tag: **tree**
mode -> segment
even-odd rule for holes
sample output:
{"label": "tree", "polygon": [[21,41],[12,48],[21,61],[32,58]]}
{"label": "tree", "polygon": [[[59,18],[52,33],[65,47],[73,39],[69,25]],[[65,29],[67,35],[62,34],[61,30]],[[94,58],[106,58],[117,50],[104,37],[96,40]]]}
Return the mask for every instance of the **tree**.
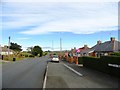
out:
{"label": "tree", "polygon": [[29,47],[26,49],[28,53],[32,53],[32,51],[33,47]]}
{"label": "tree", "polygon": [[12,43],[11,41],[10,45],[11,43],[10,49],[14,50],[15,51],[19,51],[19,52],[23,50],[21,49],[22,47],[16,43]]}
{"label": "tree", "polygon": [[41,57],[43,54],[43,52],[40,46],[34,46],[32,50],[32,54],[35,56],[39,55]]}

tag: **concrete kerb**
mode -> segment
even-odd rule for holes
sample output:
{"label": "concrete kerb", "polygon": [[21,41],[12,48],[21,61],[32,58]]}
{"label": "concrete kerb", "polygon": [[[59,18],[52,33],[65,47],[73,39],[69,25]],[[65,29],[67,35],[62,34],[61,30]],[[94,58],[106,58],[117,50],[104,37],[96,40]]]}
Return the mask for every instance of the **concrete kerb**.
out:
{"label": "concrete kerb", "polygon": [[47,69],[46,67],[45,74],[43,84],[43,90],[45,90],[46,86],[47,77],[48,65],[47,63]]}
{"label": "concrete kerb", "polygon": [[83,67],[83,64],[79,64],[76,66]]}

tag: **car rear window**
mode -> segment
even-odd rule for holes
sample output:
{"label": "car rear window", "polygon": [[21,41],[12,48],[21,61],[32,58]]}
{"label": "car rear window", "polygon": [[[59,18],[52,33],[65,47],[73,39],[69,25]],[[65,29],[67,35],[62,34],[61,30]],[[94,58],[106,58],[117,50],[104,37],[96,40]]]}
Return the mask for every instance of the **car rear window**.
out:
{"label": "car rear window", "polygon": [[58,56],[53,56],[53,58],[58,58]]}

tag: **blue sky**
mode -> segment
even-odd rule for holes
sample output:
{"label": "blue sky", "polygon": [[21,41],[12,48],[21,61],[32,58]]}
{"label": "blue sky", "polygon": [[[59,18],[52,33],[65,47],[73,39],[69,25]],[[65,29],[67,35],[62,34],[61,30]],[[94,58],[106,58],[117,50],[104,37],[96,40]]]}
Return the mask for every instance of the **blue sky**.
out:
{"label": "blue sky", "polygon": [[37,0],[33,2],[32,0],[25,0],[27,1],[21,0],[17,0],[20,2],[16,2],[15,0],[4,0],[4,3],[3,0],[1,4],[2,8],[1,13],[2,23],[0,23],[0,27],[2,28],[2,45],[8,44],[8,37],[11,36],[11,42],[15,42],[21,45],[24,50],[28,47],[36,45],[38,45],[42,47],[49,47],[43,50],[51,50],[53,40],[53,44],[54,50],[59,50],[60,44],[60,38],[62,38],[62,47],[65,51],[65,49],[70,49],[76,47],[81,47],[85,45],[83,44],[86,44],[90,47],[94,45],[95,45],[98,40],[101,40],[102,42],[109,41],[111,36],[116,38],[117,40],[118,38],[118,5],[117,0],[116,1],[116,2],[87,2],[55,2],[54,0],[50,2],[46,1],[47,2],[40,2]]}

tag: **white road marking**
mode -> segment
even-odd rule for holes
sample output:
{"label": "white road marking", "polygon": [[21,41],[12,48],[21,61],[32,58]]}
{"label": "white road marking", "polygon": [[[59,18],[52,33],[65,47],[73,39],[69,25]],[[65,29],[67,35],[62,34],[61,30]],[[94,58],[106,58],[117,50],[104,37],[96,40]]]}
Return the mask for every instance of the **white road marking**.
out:
{"label": "white road marking", "polygon": [[45,76],[43,84],[43,90],[45,90],[46,86],[47,77],[48,65],[47,66]]}
{"label": "white road marking", "polygon": [[75,73],[80,76],[84,76],[83,75],[72,68],[65,64],[63,65]]}

